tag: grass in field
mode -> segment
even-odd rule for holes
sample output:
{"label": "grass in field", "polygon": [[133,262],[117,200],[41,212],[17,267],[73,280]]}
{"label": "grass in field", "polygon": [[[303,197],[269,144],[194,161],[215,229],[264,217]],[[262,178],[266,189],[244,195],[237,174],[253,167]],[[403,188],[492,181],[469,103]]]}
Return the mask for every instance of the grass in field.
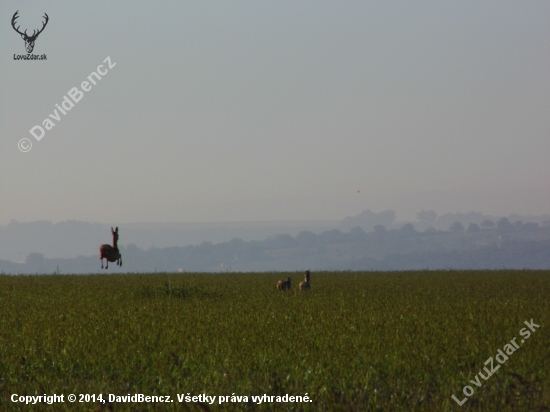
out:
{"label": "grass in field", "polygon": [[[197,404],[178,404],[176,394],[241,395],[307,395],[314,401],[307,404],[229,404],[207,406],[211,410],[291,410],[430,411],[434,410],[527,411],[549,410],[550,400],[550,272],[514,271],[484,272],[425,272],[385,273],[312,273],[312,291],[303,294],[296,289],[304,274],[180,274],[61,276],[0,276],[0,408],[5,409],[24,409],[10,401],[11,394],[29,395],[61,393],[171,395],[174,404],[114,404],[114,410],[200,410]],[[541,327],[479,388],[469,382],[483,369],[485,361],[501,349],[525,327],[524,321],[533,319]],[[33,410],[93,410],[97,404],[67,404],[32,406]],[[276,291],[276,281],[291,276],[294,287],[290,292]],[[463,385],[473,386],[475,392],[461,408],[450,396],[463,400]]]}

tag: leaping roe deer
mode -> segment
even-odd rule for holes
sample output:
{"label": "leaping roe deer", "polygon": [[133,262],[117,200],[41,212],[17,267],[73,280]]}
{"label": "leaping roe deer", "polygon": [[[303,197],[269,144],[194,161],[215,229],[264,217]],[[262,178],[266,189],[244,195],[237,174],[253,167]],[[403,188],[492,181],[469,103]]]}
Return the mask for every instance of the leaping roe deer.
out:
{"label": "leaping roe deer", "polygon": [[291,280],[289,276],[287,279],[288,280],[279,280],[277,284],[277,289],[283,291],[292,289],[291,288]]}
{"label": "leaping roe deer", "polygon": [[100,246],[100,255],[99,255],[101,262],[101,267],[103,270],[103,259],[106,259],[106,265],[105,269],[108,269],[108,262],[116,262],[118,266],[122,266],[122,261],[120,252],[117,245],[118,239],[118,226],[114,230],[111,226],[112,237],[113,241],[113,246],[108,244],[104,244]]}
{"label": "leaping roe deer", "polygon": [[310,272],[308,269],[305,273],[304,281],[303,281],[299,284],[299,288],[301,291],[305,291],[310,290]]}

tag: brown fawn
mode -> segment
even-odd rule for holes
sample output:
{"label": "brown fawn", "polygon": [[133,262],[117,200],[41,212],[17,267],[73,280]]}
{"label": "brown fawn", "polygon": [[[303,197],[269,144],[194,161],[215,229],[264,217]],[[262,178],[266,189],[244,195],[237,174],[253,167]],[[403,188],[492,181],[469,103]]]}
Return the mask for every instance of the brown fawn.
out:
{"label": "brown fawn", "polygon": [[289,276],[287,279],[288,280],[279,280],[277,284],[277,289],[280,290],[284,291],[285,290],[290,290],[291,288],[291,280]]}

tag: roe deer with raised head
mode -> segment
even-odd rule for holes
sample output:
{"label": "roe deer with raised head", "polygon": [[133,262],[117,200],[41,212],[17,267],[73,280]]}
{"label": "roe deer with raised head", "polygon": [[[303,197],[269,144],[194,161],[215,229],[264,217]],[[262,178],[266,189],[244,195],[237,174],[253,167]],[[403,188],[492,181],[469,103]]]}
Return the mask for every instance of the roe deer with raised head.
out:
{"label": "roe deer with raised head", "polygon": [[122,266],[122,261],[120,252],[117,245],[118,239],[118,226],[114,229],[111,227],[112,236],[113,240],[113,246],[108,244],[104,244],[100,246],[100,255],[99,255],[101,262],[101,267],[103,270],[103,259],[106,259],[106,265],[105,269],[108,269],[108,262],[116,262],[118,266]]}
{"label": "roe deer with raised head", "polygon": [[287,279],[288,280],[279,280],[277,284],[277,289],[280,290],[290,290],[291,288],[291,280],[289,276]]}
{"label": "roe deer with raised head", "polygon": [[303,281],[299,284],[299,288],[301,291],[310,290],[310,272],[308,269],[305,273],[304,281]]}

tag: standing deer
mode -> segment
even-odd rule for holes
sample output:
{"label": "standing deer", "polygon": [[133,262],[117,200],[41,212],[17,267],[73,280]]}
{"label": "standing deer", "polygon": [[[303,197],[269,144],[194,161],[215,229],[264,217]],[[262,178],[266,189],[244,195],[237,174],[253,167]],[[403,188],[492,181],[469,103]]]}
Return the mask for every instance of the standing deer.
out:
{"label": "standing deer", "polygon": [[304,281],[303,281],[299,284],[299,288],[301,291],[305,291],[310,290],[310,272],[308,269],[305,273]]}
{"label": "standing deer", "polygon": [[45,22],[43,22],[43,27],[39,30],[33,30],[33,34],[31,36],[27,35],[27,29],[25,32],[21,32],[19,29],[20,26],[15,26],[18,15],[18,10],[13,16],[12,21],[12,26],[15,31],[20,34],[22,38],[25,42],[25,46],[28,53],[32,53],[34,48],[35,42],[39,34],[43,31],[47,24],[49,20],[48,14],[44,13]]}
{"label": "standing deer", "polygon": [[111,228],[112,235],[113,241],[113,246],[108,244],[104,244],[100,246],[100,255],[99,255],[101,262],[101,267],[103,270],[103,259],[106,259],[106,265],[105,269],[108,269],[108,262],[116,262],[118,266],[122,266],[122,261],[120,252],[117,245],[118,239],[118,227],[116,227],[114,231],[112,227]]}
{"label": "standing deer", "polygon": [[291,288],[291,280],[289,276],[287,279],[288,280],[279,280],[277,284],[277,289],[283,291],[292,289]]}

